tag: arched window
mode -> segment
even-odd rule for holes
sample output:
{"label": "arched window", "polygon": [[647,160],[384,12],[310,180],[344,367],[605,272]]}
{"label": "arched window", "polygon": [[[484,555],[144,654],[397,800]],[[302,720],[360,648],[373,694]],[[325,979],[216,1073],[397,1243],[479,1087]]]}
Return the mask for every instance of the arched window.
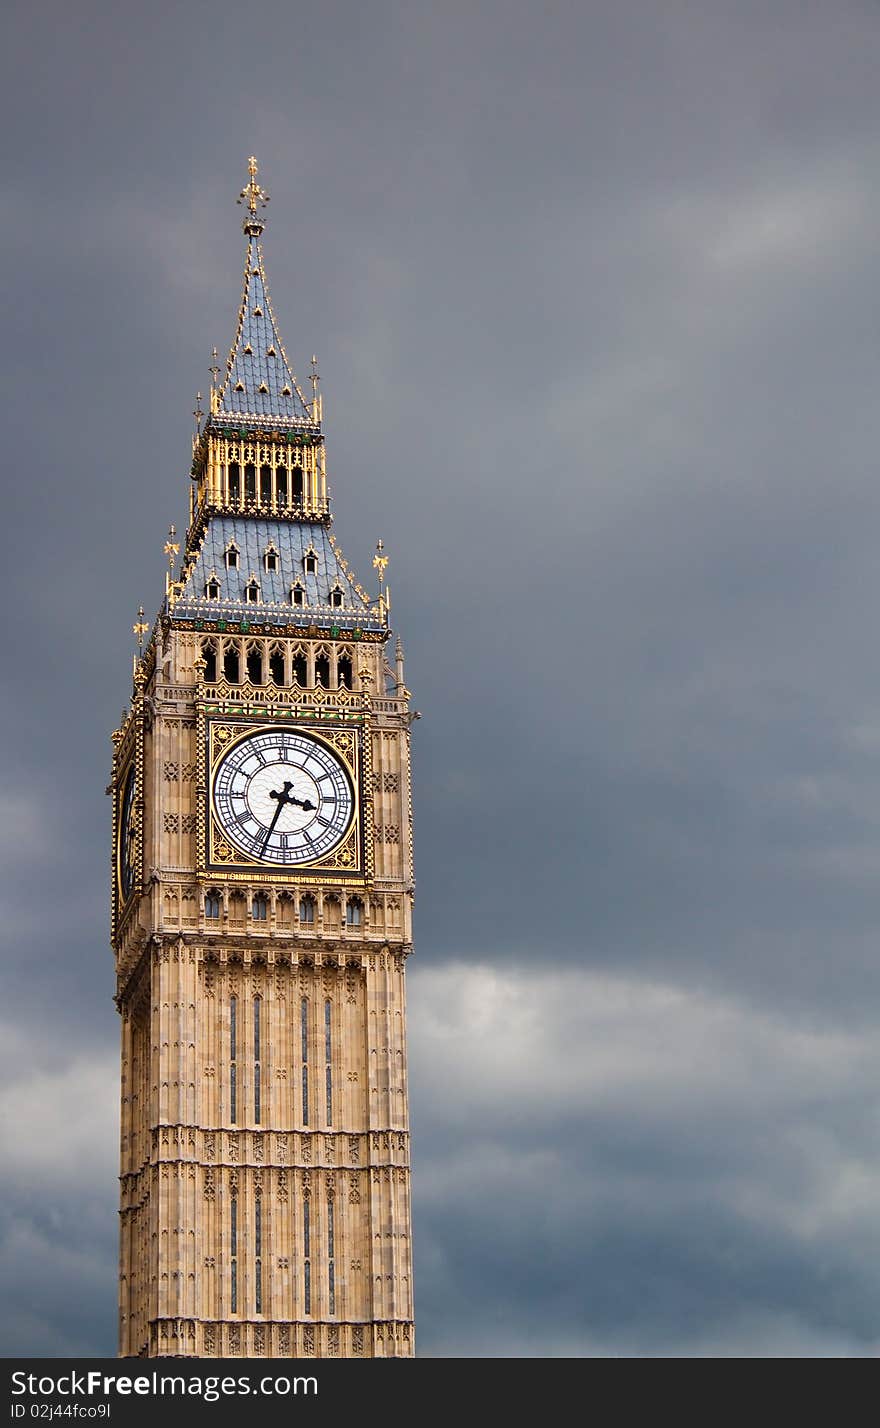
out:
{"label": "arched window", "polygon": [[247,585],[245,590],[246,600],[249,603],[258,603],[260,599],[260,587],[256,579],[251,579]]}
{"label": "arched window", "polygon": [[348,656],[340,655],[337,662],[337,680],[339,688],[353,689],[353,672],[352,661]]}
{"label": "arched window", "polygon": [[204,680],[207,682],[215,682],[217,678],[217,658],[216,647],[213,641],[203,641],[201,649],[201,655],[205,662]]}
{"label": "arched window", "polygon": [[[309,1031],[308,1021],[309,1003],[307,998],[303,997],[301,1001],[300,1034],[301,1073],[302,1077],[302,1120],[304,1125],[308,1125],[309,1121],[308,1071]],[[307,1214],[308,1200],[304,1200],[304,1207],[306,1234],[306,1254],[309,1254],[308,1237],[308,1219]]]}
{"label": "arched window", "polygon": [[228,470],[228,491],[230,503],[238,505],[241,497],[240,468],[238,463],[230,463]]}
{"label": "arched window", "polygon": [[256,500],[256,471],[255,466],[248,463],[245,467],[245,496],[248,501],[253,502]]}
{"label": "arched window", "polygon": [[252,646],[248,649],[246,663],[248,680],[251,684],[258,685],[262,683],[262,654],[259,646]]}
{"label": "arched window", "polygon": [[287,506],[288,500],[288,482],[286,470],[282,467],[276,467],[275,475],[276,479],[276,498],[278,506],[282,508]]}
{"label": "arched window", "polygon": [[205,595],[208,600],[218,600],[220,597],[220,585],[215,573],[212,571],[205,587]]}
{"label": "arched window", "polygon": [[301,652],[294,655],[293,662],[293,675],[296,682],[300,687],[306,687],[308,680],[308,669],[306,656]]}
{"label": "arched window", "polygon": [[315,920],[315,899],[309,895],[305,895],[300,899],[299,908],[299,918],[301,923],[308,924],[314,924]]}
{"label": "arched window", "polygon": [[305,590],[301,583],[295,582],[291,589],[290,594],[291,604],[298,606],[302,606],[305,602]]}
{"label": "arched window", "polygon": [[346,925],[353,928],[360,927],[362,922],[363,905],[359,899],[355,898],[349,898],[346,904]]}
{"label": "arched window", "polygon": [[267,920],[268,912],[268,898],[263,894],[256,894],[253,899],[252,904],[252,918],[257,921],[263,921]]}
{"label": "arched window", "polygon": [[239,654],[237,648],[233,646],[226,649],[224,653],[224,679],[229,683],[237,684],[239,681],[240,667],[239,662]]}
{"label": "arched window", "polygon": [[[237,1274],[238,1262],[237,1252],[238,1244],[238,1200],[237,1195],[232,1195],[230,1202],[230,1307],[233,1314],[237,1312],[238,1272]],[[235,1122],[236,1118],[234,1111],[230,1119]]]}
{"label": "arched window", "polygon": [[239,551],[234,542],[230,542],[225,552],[225,561],[227,569],[237,569],[239,564]]}
{"label": "arched window", "polygon": [[329,657],[324,653],[320,653],[315,660],[315,675],[316,685],[319,684],[324,688],[328,688],[330,683],[330,664]]}
{"label": "arched window", "polygon": [[330,590],[330,603],[331,607],[338,608],[343,606],[344,600],[343,590],[337,585]]}
{"label": "arched window", "polygon": [[284,660],[283,653],[276,649],[270,653],[269,660],[269,672],[272,683],[278,686],[283,686],[285,677]]}
{"label": "arched window", "polygon": [[219,891],[212,890],[205,893],[205,915],[206,919],[216,920],[220,918],[221,902]]}
{"label": "arched window", "polygon": [[262,505],[267,506],[271,505],[272,485],[272,471],[271,467],[267,465],[262,465],[260,471],[260,501]]}
{"label": "arched window", "polygon": [[[262,999],[259,995],[254,997],[253,1006],[254,1090],[254,1117],[255,1123],[259,1124],[261,1120],[261,1021]],[[259,1243],[259,1227],[258,1229],[258,1246],[257,1251],[258,1259],[261,1252],[261,1247]],[[260,1203],[258,1198],[257,1203],[258,1208]],[[260,1307],[258,1302],[257,1309]]]}
{"label": "arched window", "polygon": [[[326,1122],[328,1126],[332,1124],[332,1003],[328,998],[324,1005],[325,1094],[326,1100]],[[332,1263],[334,1251],[333,1246],[332,1198],[329,1202],[330,1215],[329,1228],[329,1250],[331,1262],[331,1296],[330,1313],[335,1312],[332,1300],[333,1284]]]}
{"label": "arched window", "polygon": [[[327,1204],[327,1239],[328,1261],[328,1307],[330,1315],[335,1315],[336,1310],[335,1293],[335,1260],[334,1199],[333,1195],[328,1195]],[[332,1123],[331,1114],[331,1073],[329,1063],[327,1069],[327,1121],[328,1125]]]}
{"label": "arched window", "polygon": [[294,466],[292,473],[292,497],[294,506],[301,506],[303,499],[303,469],[299,466]]}
{"label": "arched window", "polygon": [[[254,1277],[255,1309],[257,1314],[262,1314],[262,1196],[258,1193],[255,1198],[254,1219]],[[255,1084],[255,1122],[260,1123],[259,1096],[259,1078]]]}
{"label": "arched window", "polygon": [[264,568],[267,573],[274,573],[278,571],[279,565],[279,557],[278,552],[274,545],[269,545],[264,552]]}
{"label": "arched window", "polygon": [[[235,1124],[237,1117],[237,1009],[237,997],[233,994],[230,998],[230,1120]],[[233,1252],[235,1252],[234,1239],[233,1241]],[[233,1200],[233,1210],[236,1205]]]}
{"label": "arched window", "polygon": [[304,569],[307,574],[313,574],[317,572],[317,556],[314,550],[311,548],[304,553],[303,562]]}

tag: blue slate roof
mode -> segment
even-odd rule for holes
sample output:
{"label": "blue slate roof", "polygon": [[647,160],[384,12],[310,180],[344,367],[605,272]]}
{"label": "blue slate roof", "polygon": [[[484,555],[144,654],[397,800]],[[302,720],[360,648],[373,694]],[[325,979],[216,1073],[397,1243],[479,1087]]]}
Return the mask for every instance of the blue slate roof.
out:
{"label": "blue slate roof", "polygon": [[[384,630],[386,625],[356,591],[351,576],[346,571],[323,523],[285,521],[219,514],[210,518],[174,609],[175,618],[246,620],[261,624],[337,624],[342,629]],[[304,588],[304,604],[292,605],[289,591],[297,580]],[[257,603],[247,601],[245,589],[255,576],[261,590]],[[270,547],[277,552],[277,571],[266,571],[264,556]],[[227,568],[226,553],[232,543],[238,550],[238,568]],[[205,591],[210,580],[215,578],[220,588],[220,599],[207,599]],[[330,591],[337,586],[343,591],[343,606],[330,606]],[[316,573],[305,572],[305,556],[312,551],[317,559]]]}
{"label": "blue slate roof", "polygon": [[269,298],[259,235],[263,223],[254,222],[248,231],[243,293],[236,334],[228,360],[226,376],[219,394],[219,408],[214,414],[215,420],[249,417],[274,419],[280,422],[313,422],[313,417],[297,384],[283,348]]}

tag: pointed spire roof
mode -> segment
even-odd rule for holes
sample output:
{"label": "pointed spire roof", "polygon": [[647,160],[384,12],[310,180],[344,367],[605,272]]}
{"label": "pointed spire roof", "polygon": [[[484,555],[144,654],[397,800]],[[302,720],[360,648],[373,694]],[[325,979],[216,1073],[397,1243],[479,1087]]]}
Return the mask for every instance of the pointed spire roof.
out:
{"label": "pointed spire roof", "polygon": [[242,298],[235,337],[227,360],[225,378],[213,397],[212,416],[216,419],[271,421],[282,423],[315,423],[316,418],[298,385],[283,347],[270,301],[260,239],[266,223],[259,211],[270,199],[257,182],[258,169],[255,157],[249,159],[249,180],[237,201],[247,205],[243,228],[247,241]]}

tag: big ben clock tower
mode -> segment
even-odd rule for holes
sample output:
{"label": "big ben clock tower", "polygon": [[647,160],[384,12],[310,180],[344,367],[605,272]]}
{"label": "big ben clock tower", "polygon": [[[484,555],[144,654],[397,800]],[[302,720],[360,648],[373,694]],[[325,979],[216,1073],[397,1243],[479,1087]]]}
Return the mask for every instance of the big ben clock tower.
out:
{"label": "big ben clock tower", "polygon": [[225,371],[215,364],[208,412],[194,439],[190,523],[177,570],[173,535],[164,603],[135,664],[131,705],[114,736],[112,936],[122,1030],[120,1353],[125,1356],[408,1357],[414,1353],[404,967],[411,946],[412,870],[409,733],[411,718],[399,639],[390,665],[385,554],[377,551],[378,596],[362,588],[332,535],[317,373],[307,401],[288,362],[269,300],[261,243],[265,199],[253,158],[244,191],[245,270],[237,328]]}

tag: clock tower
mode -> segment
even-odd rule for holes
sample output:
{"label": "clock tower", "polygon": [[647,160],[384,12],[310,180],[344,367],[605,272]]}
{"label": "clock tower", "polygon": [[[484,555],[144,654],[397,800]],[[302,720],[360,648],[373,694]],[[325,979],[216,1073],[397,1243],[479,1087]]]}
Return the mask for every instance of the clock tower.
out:
{"label": "clock tower", "polygon": [[139,619],[131,704],[113,738],[112,938],[121,1024],[120,1354],[125,1356],[328,1357],[410,1356],[414,1353],[404,963],[411,948],[412,868],[409,699],[399,638],[390,664],[386,557],[378,543],[376,595],[361,586],[334,537],[326,479],[322,406],[314,360],[308,401],[294,376],[271,308],[262,251],[264,193],[252,158],[244,191],[245,278],[234,339],[224,370],[215,361],[208,411],[194,436],[189,527],[181,553],[171,531],[165,597],[154,626]]}

